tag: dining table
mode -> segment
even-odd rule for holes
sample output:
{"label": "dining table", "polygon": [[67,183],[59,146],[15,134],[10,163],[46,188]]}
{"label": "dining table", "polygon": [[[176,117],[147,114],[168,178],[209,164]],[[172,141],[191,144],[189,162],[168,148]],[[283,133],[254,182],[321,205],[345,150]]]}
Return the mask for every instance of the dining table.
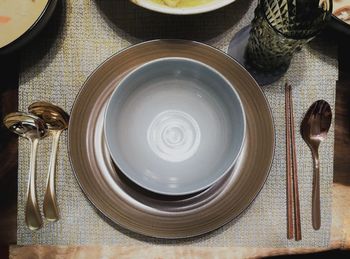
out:
{"label": "dining table", "polygon": [[[330,246],[326,247],[295,247],[291,248],[253,247],[223,247],[159,246],[131,246],[109,245],[71,245],[67,246],[57,245],[48,246],[39,244],[25,246],[17,245],[18,169],[18,141],[17,136],[6,129],[2,122],[5,115],[18,110],[19,90],[19,75],[21,68],[21,50],[4,56],[0,56],[0,187],[0,258],[63,258],[111,258],[115,256],[119,258],[136,258],[142,256],[142,258],[200,258],[267,257],[280,255],[287,256],[296,254],[306,256],[314,255],[350,257],[350,34],[336,31],[328,26],[318,37],[337,45],[337,55],[339,74],[339,78],[336,84],[336,102],[334,114],[335,118],[334,167],[332,193],[332,216]],[[28,52],[35,51],[35,43],[45,39],[50,32],[50,22],[46,27],[24,50]]]}

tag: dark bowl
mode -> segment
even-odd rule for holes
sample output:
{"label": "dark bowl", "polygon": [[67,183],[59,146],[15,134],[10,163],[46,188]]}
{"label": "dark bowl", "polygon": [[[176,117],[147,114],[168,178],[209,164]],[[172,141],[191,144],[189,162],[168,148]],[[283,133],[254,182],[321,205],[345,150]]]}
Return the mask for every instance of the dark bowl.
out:
{"label": "dark bowl", "polygon": [[58,0],[49,0],[45,8],[41,14],[32,26],[23,34],[18,38],[4,47],[0,48],[0,55],[10,54],[11,53],[17,50],[18,50],[26,44],[31,40],[43,29],[50,19],[57,5]]}

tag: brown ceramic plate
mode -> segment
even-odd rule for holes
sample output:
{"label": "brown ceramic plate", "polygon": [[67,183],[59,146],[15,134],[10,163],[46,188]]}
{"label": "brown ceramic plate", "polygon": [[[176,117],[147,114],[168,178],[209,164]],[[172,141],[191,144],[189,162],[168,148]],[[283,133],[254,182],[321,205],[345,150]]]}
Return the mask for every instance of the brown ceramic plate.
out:
{"label": "brown ceramic plate", "polygon": [[[203,234],[219,228],[236,217],[247,208],[258,194],[268,176],[274,153],[274,131],[272,115],[265,96],[257,84],[247,71],[234,60],[222,52],[204,44],[189,41],[173,40],[156,40],[134,46],[114,55],[95,70],[85,83],[80,92],[72,109],[69,130],[69,149],[71,161],[76,177],[83,191],[94,206],[110,219],[121,226],[135,232],[150,236],[164,238],[183,238]],[[241,99],[246,113],[247,125],[247,132],[245,144],[240,157],[231,173],[203,192],[188,196],[182,196],[174,197],[157,195],[145,190],[130,182],[113,164],[106,147],[103,134],[103,121],[106,104],[117,84],[126,73],[146,62],[163,57],[184,57],[198,60],[212,67],[224,75],[236,89]]]}

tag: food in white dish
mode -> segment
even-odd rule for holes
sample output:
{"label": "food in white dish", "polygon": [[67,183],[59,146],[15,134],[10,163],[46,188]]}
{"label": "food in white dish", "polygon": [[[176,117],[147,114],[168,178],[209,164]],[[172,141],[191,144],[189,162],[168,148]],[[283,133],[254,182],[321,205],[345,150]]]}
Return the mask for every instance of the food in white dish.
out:
{"label": "food in white dish", "polygon": [[214,0],[151,0],[154,2],[171,7],[191,7],[203,5],[208,3],[211,2],[216,1]]}

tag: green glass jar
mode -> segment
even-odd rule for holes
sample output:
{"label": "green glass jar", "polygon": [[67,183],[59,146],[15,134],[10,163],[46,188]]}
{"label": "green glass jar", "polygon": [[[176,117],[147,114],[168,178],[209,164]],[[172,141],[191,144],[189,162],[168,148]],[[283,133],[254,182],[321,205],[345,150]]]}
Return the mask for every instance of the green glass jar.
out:
{"label": "green glass jar", "polygon": [[291,61],[294,52],[302,47],[306,43],[313,39],[323,28],[330,19],[332,11],[332,0],[260,0],[255,11],[255,16],[252,22],[252,27],[246,51],[246,58],[249,64],[262,71],[287,70]]}

